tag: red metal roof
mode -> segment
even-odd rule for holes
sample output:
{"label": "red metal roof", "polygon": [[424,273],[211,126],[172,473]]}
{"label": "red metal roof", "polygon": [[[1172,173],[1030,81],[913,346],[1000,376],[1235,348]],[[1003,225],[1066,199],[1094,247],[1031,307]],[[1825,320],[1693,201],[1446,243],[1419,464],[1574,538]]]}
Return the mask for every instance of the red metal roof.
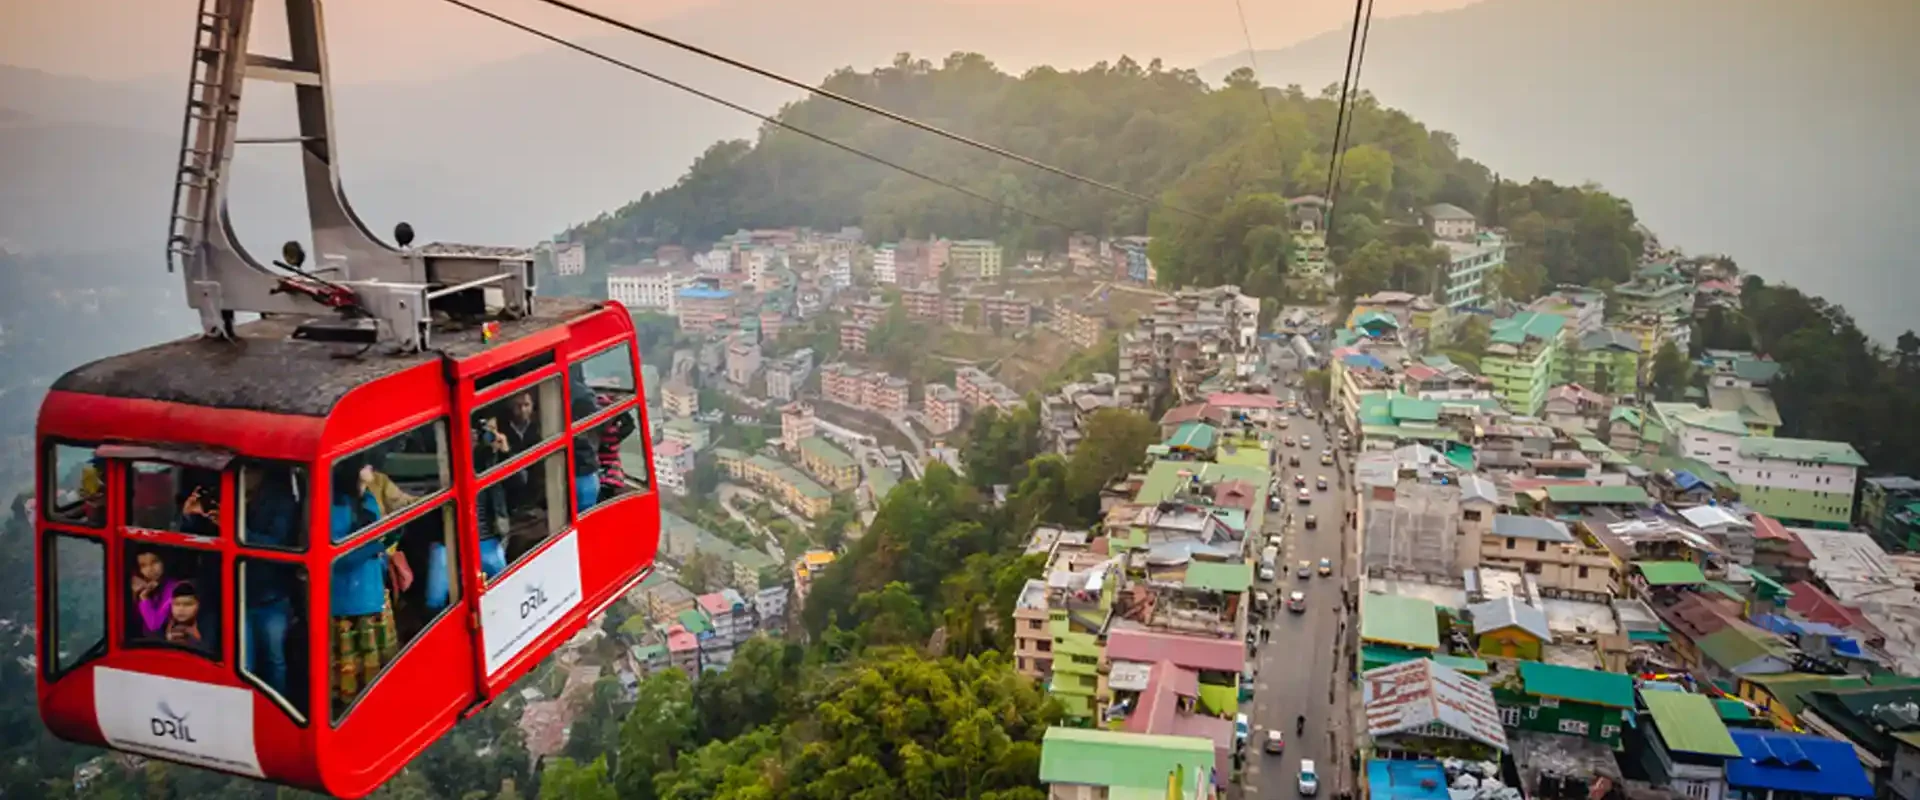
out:
{"label": "red metal roof", "polygon": [[1884,640],[1884,634],[1868,620],[1862,612],[1844,604],[1812,583],[1800,580],[1786,587],[1794,594],[1788,599],[1788,608],[1811,621],[1854,630],[1863,634],[1866,638]]}
{"label": "red metal roof", "polygon": [[1216,393],[1208,397],[1207,404],[1211,406],[1226,408],[1252,408],[1277,409],[1279,405],[1278,397],[1268,394],[1230,393]]}
{"label": "red metal roof", "polygon": [[1113,630],[1109,637],[1107,654],[1110,659],[1153,663],[1166,661],[1187,669],[1239,673],[1244,666],[1246,655],[1243,643],[1236,639],[1207,638],[1125,628]]}

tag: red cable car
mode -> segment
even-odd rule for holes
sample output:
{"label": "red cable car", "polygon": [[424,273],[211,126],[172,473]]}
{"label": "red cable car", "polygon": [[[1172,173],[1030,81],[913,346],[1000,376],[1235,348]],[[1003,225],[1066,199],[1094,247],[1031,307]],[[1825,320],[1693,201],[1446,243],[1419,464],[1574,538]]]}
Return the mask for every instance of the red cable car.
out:
{"label": "red cable car", "polygon": [[[251,0],[203,0],[170,249],[182,267],[205,334],[83,365],[57,380],[40,411],[36,508],[38,703],[44,723],[61,738],[353,798],[369,794],[460,720],[482,708],[639,582],[654,563],[660,528],[633,325],[618,303],[534,297],[532,258],[526,250],[439,245],[415,248],[403,223],[391,248],[367,233],[340,195],[331,154],[318,0],[288,0],[291,60],[246,53]],[[307,272],[300,247],[290,244],[276,274],[246,255],[226,223],[224,189],[243,79],[282,79],[296,84],[314,240],[325,268]],[[243,311],[263,318],[236,325]]]}

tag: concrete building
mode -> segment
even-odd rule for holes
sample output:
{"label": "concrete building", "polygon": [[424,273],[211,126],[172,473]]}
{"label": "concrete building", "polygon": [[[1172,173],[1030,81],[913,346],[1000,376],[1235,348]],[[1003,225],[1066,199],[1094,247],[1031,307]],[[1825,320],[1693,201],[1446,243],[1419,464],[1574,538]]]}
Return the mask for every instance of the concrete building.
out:
{"label": "concrete building", "polygon": [[1662,453],[1698,460],[1729,474],[1739,460],[1740,440],[1748,434],[1746,428],[1736,413],[1702,408],[1693,404],[1656,402],[1651,405],[1641,432],[1643,445],[1652,441]]}
{"label": "concrete building", "polygon": [[1852,446],[1843,442],[1747,436],[1738,441],[1738,459],[1726,471],[1739,487],[1744,505],[1790,525],[1845,529],[1851,524],[1858,471],[1867,464]]}
{"label": "concrete building", "polygon": [[804,402],[793,402],[781,408],[781,441],[783,449],[790,453],[799,452],[800,442],[816,435],[816,428],[814,410],[811,404]]}
{"label": "concrete building", "polygon": [[1513,413],[1536,416],[1544,404],[1546,394],[1553,384],[1555,363],[1565,319],[1556,315],[1522,311],[1512,317],[1495,321],[1491,327],[1490,342],[1481,363],[1482,375],[1493,382],[1495,391]]}
{"label": "concrete building", "polygon": [[1423,208],[1422,217],[1428,230],[1434,238],[1444,240],[1466,240],[1472,238],[1478,231],[1477,219],[1472,213],[1452,204],[1440,203]]}
{"label": "concrete building", "polygon": [[812,372],[814,354],[812,348],[802,348],[779,359],[773,361],[766,366],[766,392],[771,399],[779,401],[792,401],[797,397]]}
{"label": "concrete building", "polygon": [[619,302],[632,311],[654,311],[677,316],[678,310],[676,299],[679,291],[691,285],[693,276],[689,271],[657,267],[626,267],[610,270],[607,279],[607,291],[609,299]]}
{"label": "concrete building", "polygon": [[678,443],[696,453],[709,445],[711,441],[710,428],[705,424],[696,422],[689,418],[675,418],[666,423],[663,430],[663,438],[665,442]]}
{"label": "concrete building", "polygon": [[692,450],[679,442],[668,441],[661,443],[653,448],[653,456],[655,477],[662,487],[678,495],[684,496],[687,492],[686,477],[692,470],[694,466]]}
{"label": "concrete building", "polygon": [[556,275],[564,277],[584,274],[586,270],[586,248],[582,242],[557,242],[552,245],[553,261]]}
{"label": "concrete building", "polygon": [[1562,350],[1557,368],[1559,382],[1581,384],[1592,390],[1614,397],[1635,395],[1638,391],[1642,355],[1637,338],[1621,330],[1603,327],[1572,338],[1571,344]]}
{"label": "concrete building", "polygon": [[1487,280],[1504,267],[1508,245],[1499,235],[1491,232],[1483,232],[1468,241],[1443,240],[1438,243],[1448,252],[1449,261],[1443,268],[1443,280],[1434,300],[1450,309],[1476,308],[1485,305],[1489,294]]}
{"label": "concrete building", "polygon": [[809,519],[814,519],[828,512],[832,497],[831,492],[792,467],[761,455],[750,455],[728,448],[717,448],[713,451],[717,464],[732,479],[746,482],[760,489],[773,499]]}
{"label": "concrete building", "polygon": [[1869,531],[1886,547],[1897,550],[1920,549],[1920,543],[1910,544],[1904,535],[1908,526],[1898,519],[1911,506],[1920,502],[1920,481],[1910,476],[1882,476],[1861,480],[1860,500],[1855,522]]}
{"label": "concrete building", "polygon": [[737,386],[747,386],[759,372],[761,364],[761,353],[759,345],[742,337],[736,337],[728,346],[726,356],[726,376],[728,381]]}
{"label": "concrete building", "polygon": [[691,287],[680,289],[676,295],[677,313],[681,330],[692,333],[706,333],[725,327],[733,322],[733,304],[735,295],[732,291],[710,288]]}
{"label": "concrete building", "polygon": [[917,320],[924,320],[945,323],[947,304],[945,297],[935,285],[923,284],[915,286],[901,288],[900,293],[901,302],[909,318]]}
{"label": "concrete building", "polygon": [[1601,329],[1605,324],[1606,294],[1600,290],[1574,285],[1560,285],[1548,294],[1538,298],[1528,305],[1528,310],[1561,316],[1568,320],[1568,329],[1577,337],[1583,337]]}
{"label": "concrete building", "polygon": [[835,447],[824,439],[814,436],[799,440],[798,453],[802,466],[810,473],[834,490],[849,491],[858,486],[860,479],[860,469],[853,457]]}
{"label": "concrete building", "polygon": [[1611,591],[1617,580],[1611,555],[1605,550],[1576,537],[1566,524],[1554,519],[1544,517],[1497,514],[1492,517],[1492,528],[1481,540],[1480,563],[1509,568],[1531,576],[1543,587],[1565,591],[1605,595]]}
{"label": "concrete building", "polygon": [[809,550],[796,559],[793,565],[793,588],[792,605],[803,607],[813,581],[821,575],[838,557],[830,550]]}
{"label": "concrete building", "polygon": [[1003,255],[1000,245],[990,240],[959,240],[949,243],[948,262],[957,277],[963,280],[995,280],[1001,275]]}
{"label": "concrete building", "polygon": [[1052,674],[1052,637],[1048,626],[1047,584],[1040,579],[1028,579],[1017,598],[1013,618],[1016,672],[1035,681],[1046,681]]}
{"label": "concrete building", "polygon": [[868,352],[868,334],[871,327],[850,319],[841,322],[839,332],[839,343],[842,351],[858,354],[864,354]]}
{"label": "concrete building", "polygon": [[1055,331],[1079,348],[1090,349],[1098,345],[1105,326],[1105,316],[1076,301],[1068,299],[1056,299],[1052,311],[1052,326]]}
{"label": "concrete building", "polygon": [[1023,402],[1019,395],[991,376],[976,367],[960,367],[955,374],[955,387],[966,409],[976,413],[988,407],[996,408],[1005,414]]}
{"label": "concrete building", "polygon": [[662,393],[662,404],[667,414],[673,417],[691,417],[699,412],[698,393],[691,385],[683,381],[675,380],[667,383]]}
{"label": "concrete building", "polygon": [[880,284],[891,285],[898,283],[898,274],[896,270],[896,246],[890,242],[877,247],[873,254],[872,269],[875,281]]}
{"label": "concrete building", "polygon": [[[1640,269],[1632,280],[1613,288],[1613,302],[1622,318],[1658,328],[1659,336],[1663,341],[1672,341],[1682,353],[1687,352],[1690,344],[1696,288],[1694,283],[1670,264],[1656,263]],[[1644,347],[1641,352],[1650,354],[1658,351],[1658,343],[1652,348]]]}
{"label": "concrete building", "polygon": [[954,388],[940,384],[928,384],[925,388],[923,396],[923,406],[926,422],[931,432],[938,435],[947,433],[959,428],[962,418],[962,398]]}
{"label": "concrete building", "polygon": [[910,384],[903,379],[886,374],[887,373],[870,373],[869,379],[863,388],[861,406],[870,410],[892,415],[904,413],[910,404]]}

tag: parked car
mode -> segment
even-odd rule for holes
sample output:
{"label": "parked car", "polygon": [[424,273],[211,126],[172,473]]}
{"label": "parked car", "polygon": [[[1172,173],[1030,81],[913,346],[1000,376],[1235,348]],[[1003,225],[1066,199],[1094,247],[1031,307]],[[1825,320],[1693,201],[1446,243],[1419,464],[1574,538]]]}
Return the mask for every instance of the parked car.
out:
{"label": "parked car", "polygon": [[1274,568],[1267,566],[1261,566],[1259,569],[1259,580],[1269,582],[1276,580],[1276,576]]}

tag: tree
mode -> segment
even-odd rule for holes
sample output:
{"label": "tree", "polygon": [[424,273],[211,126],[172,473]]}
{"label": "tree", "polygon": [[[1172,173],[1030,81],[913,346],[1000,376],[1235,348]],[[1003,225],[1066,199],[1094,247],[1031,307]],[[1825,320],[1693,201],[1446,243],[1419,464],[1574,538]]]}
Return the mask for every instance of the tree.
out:
{"label": "tree", "polygon": [[690,590],[697,593],[705,592],[721,584],[722,568],[715,556],[709,553],[696,551],[688,557],[679,570],[679,582]]}
{"label": "tree", "polygon": [[991,406],[975,416],[962,451],[962,462],[969,478],[975,486],[985,489],[1004,484],[1016,484],[1022,476],[1025,463],[1037,453],[1040,446],[1038,416],[1029,405],[1023,405],[1006,414]]}
{"label": "tree", "polygon": [[682,751],[693,746],[698,718],[693,702],[692,688],[686,675],[678,670],[668,669],[651,675],[639,685],[635,704],[621,724],[618,752],[618,769],[614,781],[620,796],[629,800],[652,800],[656,776],[671,770]]}
{"label": "tree", "polygon": [[1323,402],[1331,395],[1331,374],[1324,369],[1307,370],[1302,376],[1302,387],[1310,396],[1318,399]]}
{"label": "tree", "polygon": [[540,794],[541,800],[619,800],[621,794],[616,791],[608,775],[608,766],[604,757],[599,757],[589,764],[581,765],[569,758],[560,758],[548,764],[542,772]]}
{"label": "tree", "polygon": [[1490,325],[1486,317],[1473,315],[1466,318],[1453,332],[1449,342],[1449,349],[1469,354],[1477,358],[1483,356],[1490,341]]}
{"label": "tree", "polygon": [[1138,411],[1109,408],[1096,410],[1087,420],[1083,438],[1069,460],[1066,487],[1069,499],[1085,520],[1098,511],[1099,493],[1110,482],[1127,474],[1141,462],[1145,449],[1159,439],[1159,426]]}
{"label": "tree", "polygon": [[1656,398],[1663,401],[1675,401],[1682,398],[1690,380],[1690,365],[1671,340],[1665,342],[1657,352],[1650,371],[1649,386]]}

